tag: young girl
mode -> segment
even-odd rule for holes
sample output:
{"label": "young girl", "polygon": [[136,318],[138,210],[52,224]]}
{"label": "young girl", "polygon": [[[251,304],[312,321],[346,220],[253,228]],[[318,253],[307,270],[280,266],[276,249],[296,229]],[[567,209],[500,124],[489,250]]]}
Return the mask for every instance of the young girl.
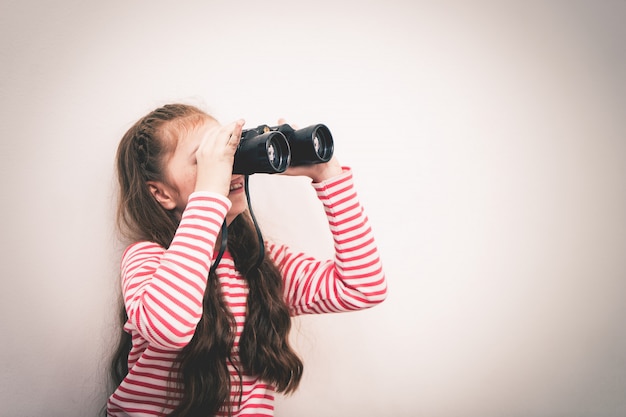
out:
{"label": "young girl", "polygon": [[303,364],[288,342],[292,315],[349,311],[372,307],[386,298],[386,282],[372,232],[355,192],[350,169],[341,167],[334,157],[327,163],[289,168],[284,174],[309,176],[326,213],[336,252],[334,260],[320,261],[291,251],[285,246],[263,241],[247,205],[244,176],[232,174],[234,157],[242,132],[243,120],[223,125],[196,107],[177,103],[158,108],[137,122],[122,138],[117,155],[119,186],[118,224],[133,243],[124,252],[121,263],[124,334],[113,365],[117,388],[107,401],[108,416],[273,416],[274,392],[291,393],[298,387],[303,371]]}

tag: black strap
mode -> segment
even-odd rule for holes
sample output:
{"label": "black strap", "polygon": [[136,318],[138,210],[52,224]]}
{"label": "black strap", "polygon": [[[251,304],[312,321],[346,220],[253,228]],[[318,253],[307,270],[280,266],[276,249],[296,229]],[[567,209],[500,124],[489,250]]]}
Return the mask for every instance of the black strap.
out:
{"label": "black strap", "polygon": [[248,207],[250,214],[254,224],[258,239],[259,245],[259,252],[257,260],[251,268],[252,269],[258,268],[264,260],[265,254],[265,247],[264,240],[256,219],[253,212],[250,198],[249,189],[249,175],[245,175],[245,190]]}
{"label": "black strap", "polygon": [[221,241],[219,250],[218,254],[209,271],[209,275],[216,270],[226,249],[228,236],[226,219],[221,226]]}
{"label": "black strap", "polygon": [[[246,174],[244,183],[245,185],[245,192],[249,211],[257,234],[259,245],[259,252],[257,260],[251,269],[258,268],[265,258],[265,246],[263,237],[252,208],[249,190],[249,176]],[[228,234],[228,230],[226,221],[225,219],[221,227],[221,241],[218,254],[210,269],[209,274],[215,271],[219,264],[227,246]]]}

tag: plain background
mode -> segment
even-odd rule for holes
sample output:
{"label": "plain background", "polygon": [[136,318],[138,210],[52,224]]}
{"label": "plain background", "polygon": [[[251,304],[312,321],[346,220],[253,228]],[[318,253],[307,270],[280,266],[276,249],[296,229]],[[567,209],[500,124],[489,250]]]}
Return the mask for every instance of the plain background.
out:
{"label": "plain background", "polygon": [[[332,129],[340,162],[353,167],[359,193],[375,230],[389,282],[389,296],[385,304],[365,312],[298,318],[293,336],[306,364],[304,381],[295,396],[277,399],[276,416],[421,416],[430,417],[625,416],[626,412],[626,30],[626,1],[309,1],[105,1],[1,1],[0,6],[0,188],[2,192],[0,266],[0,416],[95,416],[104,402],[107,355],[117,335],[115,313],[120,245],[113,223],[116,193],[113,165],[117,142],[132,123],[155,107],[174,100],[200,105],[225,123],[243,116],[250,127],[284,118],[300,126],[324,122]],[[251,178],[251,200],[266,234],[319,257],[332,254],[321,209],[306,181],[259,174]]]}

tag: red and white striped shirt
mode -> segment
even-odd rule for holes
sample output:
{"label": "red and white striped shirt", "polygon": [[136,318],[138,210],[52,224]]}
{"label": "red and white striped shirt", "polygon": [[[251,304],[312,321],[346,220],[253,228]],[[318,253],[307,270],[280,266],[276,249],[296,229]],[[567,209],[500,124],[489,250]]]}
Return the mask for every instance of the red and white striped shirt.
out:
{"label": "red and white striped shirt", "polygon": [[[190,341],[202,314],[202,301],[216,241],[222,223],[230,206],[230,201],[221,195],[205,192],[196,192],[191,195],[172,243],[167,250],[152,242],[138,242],[129,246],[122,257],[122,288],[128,319],[124,329],[132,335],[133,346],[128,359],[129,373],[109,399],[107,409],[108,416],[167,416],[177,403],[167,395],[177,374],[171,370],[179,351]],[[325,209],[335,246],[335,260],[319,261],[300,253],[291,252],[286,246],[266,243],[268,253],[281,271],[285,284],[285,296],[292,315],[350,311],[371,307],[385,300],[387,289],[386,282],[378,252],[368,220],[357,198],[350,169],[339,176],[313,185]],[[235,268],[231,255],[226,251],[216,271],[226,303],[234,314],[237,324],[237,332],[233,355],[234,364],[239,366],[238,343],[244,325],[248,288],[245,280]],[[242,370],[241,404],[238,379],[234,381],[231,401],[236,416],[272,416],[274,408],[274,388]],[[232,376],[238,375],[235,368],[229,363]]]}

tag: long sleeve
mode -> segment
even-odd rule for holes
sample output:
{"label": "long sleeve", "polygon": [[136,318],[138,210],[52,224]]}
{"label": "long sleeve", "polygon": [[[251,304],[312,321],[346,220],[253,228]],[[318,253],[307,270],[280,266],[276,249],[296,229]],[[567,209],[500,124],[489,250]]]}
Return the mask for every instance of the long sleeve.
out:
{"label": "long sleeve", "polygon": [[151,242],[139,242],[128,247],[122,258],[122,287],[126,309],[129,317],[125,329],[130,332],[135,332],[155,347],[170,349],[179,349],[185,346],[191,339],[202,314],[202,303],[216,240],[227,212],[231,204],[228,199],[218,194],[204,192],[191,195],[172,243],[168,249]]}
{"label": "long sleeve", "polygon": [[386,298],[387,286],[382,264],[369,221],[357,197],[351,171],[347,168],[342,175],[323,182],[313,184],[318,196],[324,207],[334,242],[335,260],[318,261],[301,253],[293,253],[285,246],[268,244],[274,260],[283,274],[285,281],[285,295],[294,315],[348,311],[368,308],[380,303]]}

